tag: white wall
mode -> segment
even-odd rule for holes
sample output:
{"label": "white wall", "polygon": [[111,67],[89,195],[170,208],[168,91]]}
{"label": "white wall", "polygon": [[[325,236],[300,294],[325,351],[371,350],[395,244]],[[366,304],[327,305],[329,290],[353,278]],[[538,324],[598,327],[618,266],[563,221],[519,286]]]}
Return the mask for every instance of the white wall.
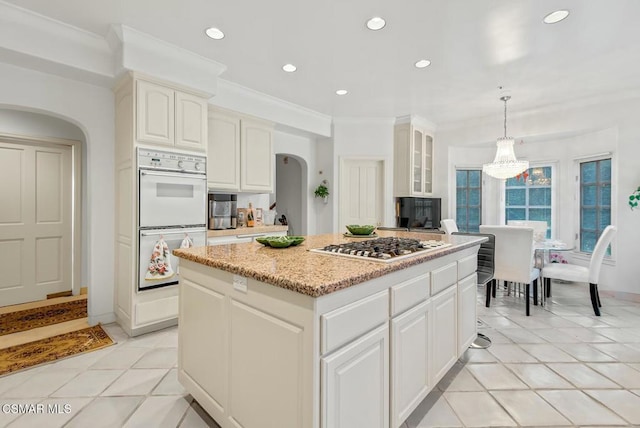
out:
{"label": "white wall", "polygon": [[87,237],[85,254],[88,259],[82,278],[86,279],[89,295],[89,319],[91,323],[102,322],[111,322],[115,320],[113,309],[114,277],[114,188],[113,165],[114,151],[113,147],[114,135],[114,94],[108,89],[74,81],[6,64],[0,62],[0,108],[29,110],[39,113],[50,115],[72,123],[82,130],[86,144],[86,162],[82,168],[87,171],[86,180],[86,195],[83,228],[83,236]]}
{"label": "white wall", "polygon": [[386,226],[394,226],[393,167],[393,136],[395,119],[385,118],[362,119],[336,118],[334,122],[332,163],[335,167],[332,172],[333,180],[330,179],[330,188],[333,192],[329,199],[332,210],[333,220],[332,226],[337,233],[339,211],[338,202],[340,197],[339,192],[339,167],[341,159],[355,158],[362,159],[379,159],[384,161],[385,167],[384,174],[383,219],[382,223]]}
{"label": "white wall", "polygon": [[[627,293],[640,294],[640,267],[637,263],[640,238],[640,211],[631,212],[627,205],[628,196],[640,183],[640,171],[637,160],[640,156],[640,124],[637,119],[637,113],[640,109],[640,99],[631,99],[567,109],[552,109],[517,115],[509,124],[509,134],[523,140],[524,144],[516,144],[516,154],[518,158],[526,158],[532,163],[557,160],[557,181],[562,184],[558,189],[558,238],[571,242],[577,226],[575,191],[575,158],[609,151],[613,153],[612,223],[618,227],[618,234],[614,241],[615,251],[613,263],[604,265],[601,280],[601,289],[614,291],[622,296]],[[479,166],[492,160],[495,148],[486,143],[500,135],[499,126],[489,120],[478,120],[464,126],[441,129],[436,135],[437,144],[448,147],[446,163],[450,166],[445,173],[438,175],[438,179],[447,183],[449,202],[443,205],[452,210],[455,188],[455,176],[452,171],[456,165],[469,166]],[[483,203],[487,205],[488,216],[482,222],[497,222],[498,217],[496,199],[491,200],[491,195],[498,196],[495,179],[485,177],[488,191],[483,195]],[[587,264],[585,260],[575,259],[577,263]],[[484,147],[472,147],[474,143]]]}
{"label": "white wall", "polygon": [[331,138],[318,138],[316,146],[316,168],[310,176],[310,180],[311,190],[314,191],[323,180],[327,180],[327,185],[329,193],[328,201],[325,205],[321,199],[314,196],[312,201],[314,214],[316,219],[316,234],[333,233],[335,223],[337,226],[337,218],[334,223],[334,206],[337,206],[337,182],[334,178],[334,171],[338,172],[334,165],[334,140]]}

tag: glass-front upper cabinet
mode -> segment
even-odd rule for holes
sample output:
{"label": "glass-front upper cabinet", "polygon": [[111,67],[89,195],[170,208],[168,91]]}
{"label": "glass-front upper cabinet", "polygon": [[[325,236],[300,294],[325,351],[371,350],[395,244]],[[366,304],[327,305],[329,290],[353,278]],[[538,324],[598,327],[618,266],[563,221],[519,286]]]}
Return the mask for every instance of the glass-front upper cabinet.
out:
{"label": "glass-front upper cabinet", "polygon": [[409,122],[397,124],[394,130],[394,196],[398,197],[417,196],[427,196],[433,193],[433,152],[434,148],[432,136],[422,127]]}

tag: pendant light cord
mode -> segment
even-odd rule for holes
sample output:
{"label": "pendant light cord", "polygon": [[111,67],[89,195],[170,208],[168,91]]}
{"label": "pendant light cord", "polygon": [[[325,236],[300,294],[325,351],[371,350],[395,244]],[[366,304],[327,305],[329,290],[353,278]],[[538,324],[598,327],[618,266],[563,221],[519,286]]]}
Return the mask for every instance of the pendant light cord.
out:
{"label": "pendant light cord", "polygon": [[506,140],[507,136],[507,101],[512,97],[508,96],[504,96],[500,98],[503,102],[504,100],[504,137]]}

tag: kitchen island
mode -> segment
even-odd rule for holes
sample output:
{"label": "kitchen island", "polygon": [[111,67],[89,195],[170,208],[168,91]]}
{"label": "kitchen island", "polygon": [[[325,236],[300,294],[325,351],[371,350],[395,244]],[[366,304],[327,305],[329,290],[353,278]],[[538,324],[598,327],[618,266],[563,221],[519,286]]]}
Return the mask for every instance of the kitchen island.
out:
{"label": "kitchen island", "polygon": [[380,236],[442,241],[445,246],[425,251],[391,262],[342,257],[308,251],[332,244],[341,244],[363,239],[345,237],[341,234],[310,236],[299,246],[280,249],[265,247],[257,242],[176,250],[174,254],[180,258],[180,286],[178,378],[185,388],[223,428],[310,428],[399,427],[455,362],[476,337],[476,255],[483,238],[403,232],[378,232]]}

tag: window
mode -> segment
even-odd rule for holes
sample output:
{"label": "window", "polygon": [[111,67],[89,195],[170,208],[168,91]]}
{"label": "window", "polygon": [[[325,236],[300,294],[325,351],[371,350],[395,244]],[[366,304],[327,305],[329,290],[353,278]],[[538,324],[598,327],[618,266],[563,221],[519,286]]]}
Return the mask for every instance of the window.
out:
{"label": "window", "polygon": [[481,170],[456,170],[456,221],[458,228],[461,232],[479,232],[479,226],[481,222],[481,177],[482,173]]}
{"label": "window", "polygon": [[[592,252],[599,237],[605,227],[611,223],[611,158],[580,163],[580,251],[588,253]],[[607,255],[610,255],[610,247],[607,251]]]}
{"label": "window", "polygon": [[547,230],[546,237],[551,238],[552,212],[552,166],[541,166],[530,168],[518,177],[511,178],[506,180],[505,197],[505,218],[507,222],[510,220],[524,220],[547,221]]}

